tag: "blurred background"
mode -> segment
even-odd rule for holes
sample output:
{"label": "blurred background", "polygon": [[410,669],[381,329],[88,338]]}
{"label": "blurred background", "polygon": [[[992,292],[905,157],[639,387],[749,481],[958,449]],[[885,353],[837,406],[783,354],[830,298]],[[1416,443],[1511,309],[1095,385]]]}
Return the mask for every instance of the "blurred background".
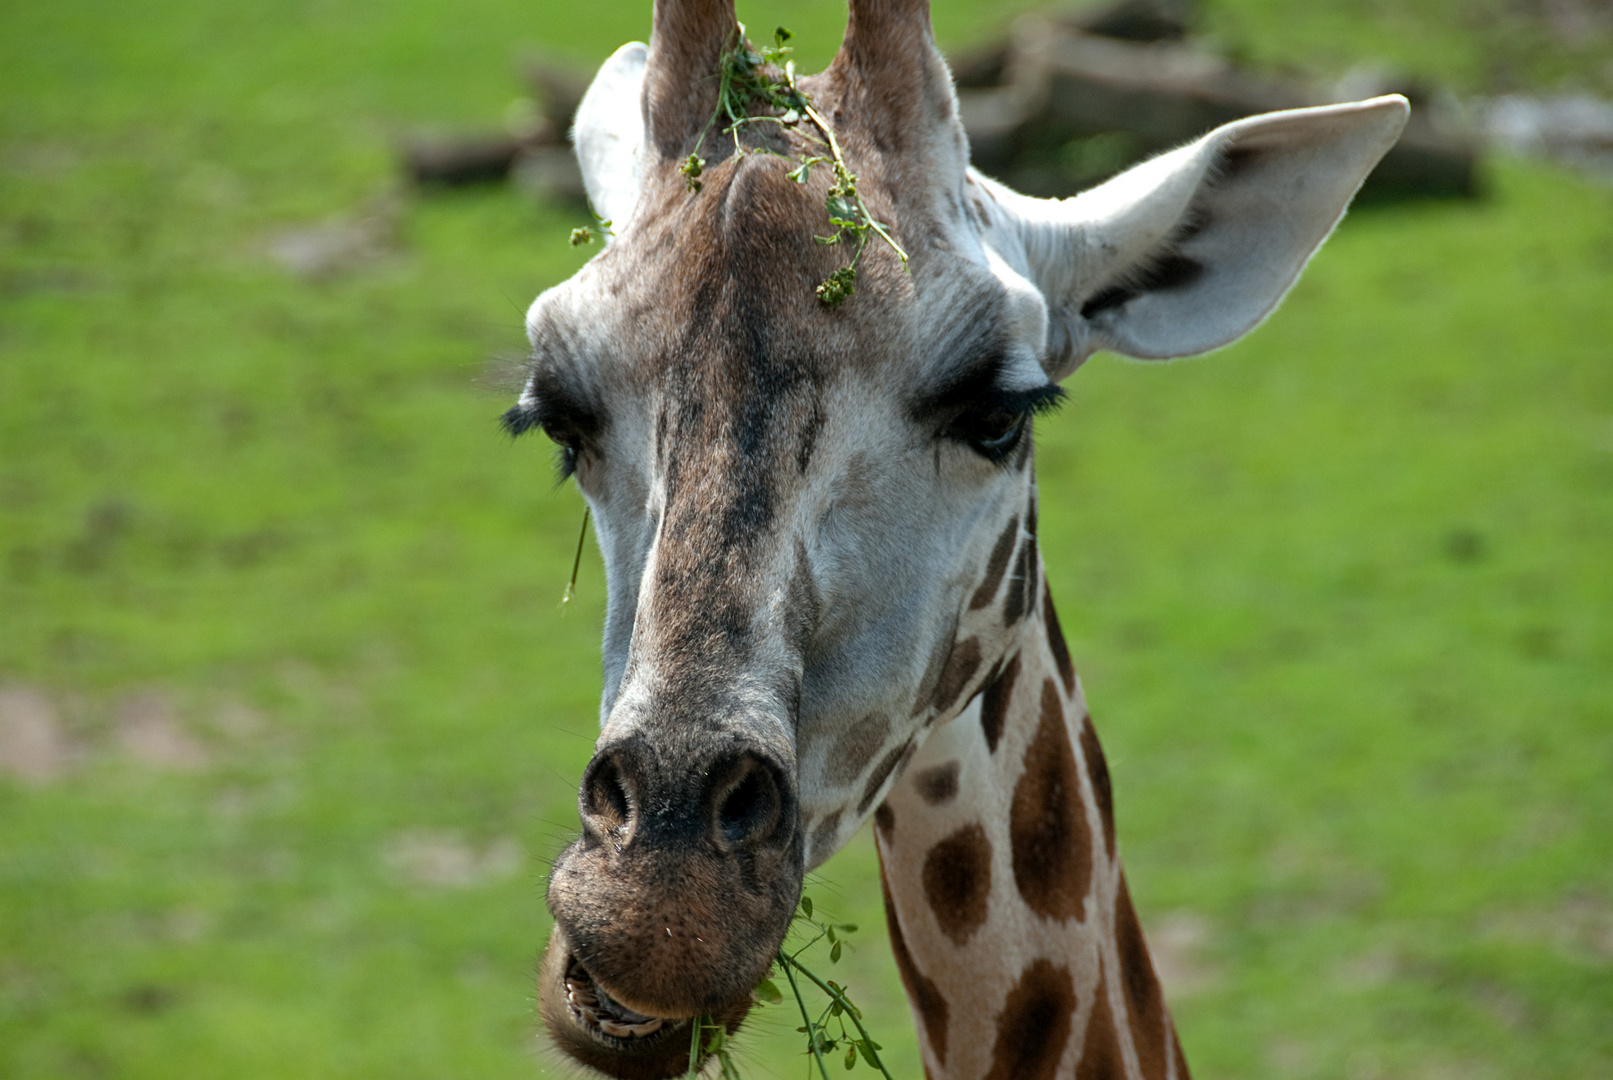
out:
{"label": "blurred background", "polygon": [[[590,220],[553,138],[576,74],[649,29],[648,2],[40,0],[0,5],[0,1075],[9,1078],[535,1077],[563,1072],[542,1052],[532,1003],[547,861],[576,828],[575,785],[595,731],[603,577],[590,543],[574,605],[560,610],[583,506],[573,487],[555,488],[542,438],[510,443],[495,423],[511,397],[486,372],[521,357],[524,305],[588,258],[566,235]],[[957,65],[978,158],[1039,192],[1073,191],[1183,133],[1148,125],[1166,113],[1211,121],[1254,108],[1406,88],[1420,104],[1416,148],[1344,223],[1273,320],[1213,358],[1150,367],[1099,356],[1070,381],[1071,402],[1038,430],[1045,560],[1115,777],[1122,849],[1190,1060],[1200,1078],[1533,1078],[1613,1076],[1613,121],[1613,8],[1604,0],[1211,0],[1195,5],[1035,13],[1025,0],[934,0],[937,36]],[[872,845],[862,836],[808,882],[820,910],[863,926],[838,968],[902,1079],[920,1075],[907,1009],[885,945]],[[791,27],[807,70],[827,62],[844,28],[841,0],[744,1],[752,28]],[[747,1078],[804,1076],[793,1018],[762,1008],[739,1055]]]}

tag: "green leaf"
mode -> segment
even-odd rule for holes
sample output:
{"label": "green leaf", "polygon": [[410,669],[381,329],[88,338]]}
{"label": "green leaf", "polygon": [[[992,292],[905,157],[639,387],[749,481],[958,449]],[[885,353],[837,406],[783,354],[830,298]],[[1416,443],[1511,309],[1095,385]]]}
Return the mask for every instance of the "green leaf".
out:
{"label": "green leaf", "polygon": [[753,995],[757,1000],[769,1004],[777,1004],[783,1002],[783,994],[771,979],[763,979],[753,991]]}
{"label": "green leaf", "polygon": [[841,957],[842,948],[841,943],[835,942],[832,947],[830,953],[830,957],[831,963],[837,963]]}
{"label": "green leaf", "polygon": [[848,934],[857,932],[858,928],[857,924],[839,924],[838,929]]}
{"label": "green leaf", "polygon": [[825,932],[828,939],[832,944],[836,942],[836,937],[835,928],[832,924],[825,927]]}
{"label": "green leaf", "polygon": [[802,896],[800,904],[800,908],[807,918],[811,919],[813,912],[813,903],[810,897]]}
{"label": "green leaf", "polygon": [[857,1046],[854,1044],[848,1045],[845,1060],[845,1068],[849,1071],[855,1067],[857,1056]]}

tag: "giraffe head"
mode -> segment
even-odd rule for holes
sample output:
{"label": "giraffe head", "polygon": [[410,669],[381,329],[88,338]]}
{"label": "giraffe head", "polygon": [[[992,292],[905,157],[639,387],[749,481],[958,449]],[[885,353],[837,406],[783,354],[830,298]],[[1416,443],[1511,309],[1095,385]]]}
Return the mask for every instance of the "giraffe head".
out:
{"label": "giraffe head", "polygon": [[[1058,401],[1058,383],[1100,347],[1147,359],[1199,353],[1240,337],[1274,307],[1405,122],[1399,97],[1242,120],[1069,201],[1026,199],[971,171],[948,72],[932,41],[926,0],[852,0],[848,35],[831,67],[800,84],[835,131],[868,205],[911,255],[906,267],[879,241],[864,252],[853,297],[830,308],[813,291],[850,253],[814,240],[828,231],[825,168],[798,184],[780,156],[814,152],[800,126],[751,125],[741,154],[713,118],[721,54],[737,40],[732,0],[657,0],[651,46],[627,45],[606,62],[580,108],[575,138],[592,202],[615,229],[609,246],[571,279],[538,297],[527,318],[534,354],[527,388],[506,419],[513,431],[543,427],[592,508],[608,577],[601,735],[579,791],[583,835],[556,859],[547,896],[557,924],[540,974],[544,1016],[561,1048],[583,1063],[620,1077],[671,1077],[687,1067],[689,1018],[709,1014],[737,1026],[788,927],[806,870],[827,858],[863,822],[933,725],[955,714],[984,682],[1037,608],[1026,582],[1036,511],[1031,456],[1031,416]],[[694,150],[709,159],[700,191],[691,193],[678,166]]]}

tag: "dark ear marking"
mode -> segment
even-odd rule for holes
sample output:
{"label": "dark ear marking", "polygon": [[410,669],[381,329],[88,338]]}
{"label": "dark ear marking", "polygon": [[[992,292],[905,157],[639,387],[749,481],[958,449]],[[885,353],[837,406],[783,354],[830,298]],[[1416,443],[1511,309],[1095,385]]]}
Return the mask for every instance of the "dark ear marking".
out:
{"label": "dark ear marking", "polygon": [[1160,257],[1151,265],[1133,275],[1124,283],[1112,285],[1100,290],[1083,303],[1080,313],[1083,318],[1090,319],[1105,311],[1119,307],[1145,293],[1170,290],[1185,287],[1200,278],[1206,269],[1203,263],[1179,253],[1171,252]]}
{"label": "dark ear marking", "polygon": [[1215,172],[1215,179],[1221,180],[1234,178],[1247,171],[1263,156],[1262,151],[1246,146],[1241,146],[1234,144],[1221,151]]}

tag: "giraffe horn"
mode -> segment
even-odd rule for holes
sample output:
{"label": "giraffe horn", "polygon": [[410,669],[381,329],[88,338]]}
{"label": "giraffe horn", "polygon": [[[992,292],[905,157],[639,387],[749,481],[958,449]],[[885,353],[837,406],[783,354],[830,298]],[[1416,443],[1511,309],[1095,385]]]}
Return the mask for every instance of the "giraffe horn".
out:
{"label": "giraffe horn", "polygon": [[898,148],[909,143],[916,128],[926,129],[935,122],[951,120],[955,101],[948,71],[934,40],[928,0],[851,0],[848,27],[843,44],[829,71],[839,76],[845,88],[843,111],[879,145]]}
{"label": "giraffe horn", "polygon": [[687,154],[716,107],[718,85],[713,76],[718,71],[721,54],[734,40],[737,24],[733,0],[656,0],[644,85],[646,117],[650,141],[663,158],[675,159]]}

